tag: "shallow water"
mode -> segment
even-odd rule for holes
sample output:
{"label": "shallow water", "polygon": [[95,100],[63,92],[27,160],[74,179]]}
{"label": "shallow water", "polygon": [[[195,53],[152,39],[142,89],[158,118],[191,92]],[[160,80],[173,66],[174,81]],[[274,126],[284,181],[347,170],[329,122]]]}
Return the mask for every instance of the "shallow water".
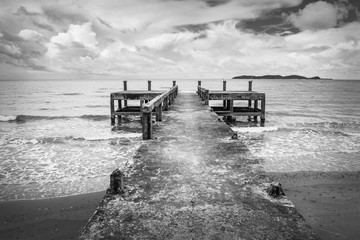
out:
{"label": "shallow water", "polygon": [[[129,118],[120,130],[112,131],[109,116],[109,93],[122,90],[122,81],[108,80],[89,81],[81,80],[72,81],[48,80],[36,81],[0,81],[0,200],[48,198],[104,190],[108,184],[108,177],[112,170],[123,165],[130,160],[141,143],[141,129],[138,117]],[[248,124],[246,118],[241,118],[232,126],[234,130],[239,132],[240,140],[244,142],[254,157],[260,158],[266,171],[297,171],[301,170],[328,171],[360,171],[360,165],[360,81],[290,80],[253,80],[253,90],[266,93],[266,124],[264,128]],[[195,92],[198,80],[177,80],[180,91]],[[247,90],[247,80],[227,80],[227,88],[234,90]],[[128,89],[147,89],[147,81],[140,80],[128,80]],[[172,80],[158,80],[152,82],[152,89],[166,89],[172,86]],[[202,80],[202,86],[212,89],[222,89],[222,80]]]}

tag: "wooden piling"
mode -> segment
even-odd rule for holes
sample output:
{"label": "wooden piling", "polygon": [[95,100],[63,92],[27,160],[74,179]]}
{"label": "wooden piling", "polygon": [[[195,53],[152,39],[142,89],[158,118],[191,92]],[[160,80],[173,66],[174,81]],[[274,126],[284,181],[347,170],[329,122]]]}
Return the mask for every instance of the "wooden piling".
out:
{"label": "wooden piling", "polygon": [[[258,109],[258,100],[254,100],[254,110],[257,111]],[[257,123],[258,121],[258,117],[256,116],[254,116],[254,122]]]}
{"label": "wooden piling", "polygon": [[124,193],[123,174],[119,169],[115,169],[110,176],[110,184],[109,193],[113,194],[117,194],[120,193],[120,194]]}
{"label": "wooden piling", "polygon": [[162,106],[160,105],[155,107],[156,117],[156,121],[162,121]]}
{"label": "wooden piling", "polygon": [[164,99],[163,106],[164,111],[168,111],[169,102],[168,104],[169,101],[168,98],[170,97],[167,97]]}
{"label": "wooden piling", "polygon": [[261,120],[261,126],[264,126],[265,120],[265,98],[261,100],[261,112],[262,114],[260,118]]}
{"label": "wooden piling", "polygon": [[[252,90],[252,81],[249,81],[248,84],[248,91],[251,92]],[[251,108],[252,104],[252,101],[250,100],[248,100],[248,108]],[[248,116],[248,121],[251,121],[251,116]]]}
{"label": "wooden piling", "polygon": [[[122,101],[120,100],[118,100],[118,107],[117,111],[121,111],[122,107]],[[117,116],[118,124],[120,124],[121,120],[121,115],[119,115]]]}
{"label": "wooden piling", "polygon": [[143,140],[151,139],[152,137],[152,111],[148,112],[144,111],[142,111],[142,128]]}
{"label": "wooden piling", "polygon": [[176,86],[176,81],[173,81],[173,87]]}
{"label": "wooden piling", "polygon": [[110,94],[110,103],[111,119],[111,125],[115,125],[115,116],[114,111],[115,113],[114,105],[114,101],[113,96],[114,95]]}
{"label": "wooden piling", "polygon": [[148,91],[151,91],[151,81],[149,79],[148,84]]}
{"label": "wooden piling", "polygon": [[[125,79],[123,82],[123,90],[126,91],[127,91],[127,82]],[[127,107],[127,100],[124,100],[124,107]]]}
{"label": "wooden piling", "polygon": [[[223,81],[223,91],[226,91],[226,86],[227,82],[225,81]],[[225,110],[227,106],[226,105],[226,100],[223,100],[223,107]]]}

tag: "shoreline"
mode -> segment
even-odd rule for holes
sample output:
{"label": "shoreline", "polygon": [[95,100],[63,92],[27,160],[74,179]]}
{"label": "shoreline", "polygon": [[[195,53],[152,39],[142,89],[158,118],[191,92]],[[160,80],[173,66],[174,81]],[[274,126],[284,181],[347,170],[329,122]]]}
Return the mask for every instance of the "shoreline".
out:
{"label": "shoreline", "polygon": [[[355,239],[360,233],[360,181],[360,171],[354,172],[267,172],[265,174],[274,180],[280,182],[287,198],[293,202],[298,212],[305,218],[307,222],[321,239]],[[105,195],[105,190],[99,192],[48,199],[32,200],[18,200],[4,201],[0,202],[0,239],[63,239],[77,239],[82,229],[84,228]]]}
{"label": "shoreline", "polygon": [[352,172],[304,172],[282,173],[268,172],[267,175],[276,181],[280,182],[287,198],[292,201],[299,213],[305,218],[307,223],[312,227],[318,236],[322,239],[332,240],[337,239],[356,239],[360,234],[360,171]]}
{"label": "shoreline", "polygon": [[36,239],[40,240],[55,239],[63,240],[68,239],[77,239],[81,231],[93,214],[105,194],[105,189],[104,191],[92,193],[69,196],[56,198],[33,200],[20,200],[4,201],[0,202],[0,239]]}

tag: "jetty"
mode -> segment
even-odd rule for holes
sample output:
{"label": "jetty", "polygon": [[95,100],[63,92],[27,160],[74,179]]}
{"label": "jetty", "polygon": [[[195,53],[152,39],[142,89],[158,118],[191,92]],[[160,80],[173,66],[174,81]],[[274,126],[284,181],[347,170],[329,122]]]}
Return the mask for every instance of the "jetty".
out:
{"label": "jetty", "polygon": [[[248,116],[248,121],[253,120],[256,124],[258,121],[258,115],[261,120],[261,126],[264,126],[265,122],[265,93],[261,93],[252,91],[252,81],[248,81],[248,91],[233,91],[227,91],[226,86],[226,81],[223,81],[223,90],[210,90],[205,88],[201,86],[201,81],[198,81],[197,92],[200,97],[205,103],[206,105],[210,105],[210,100],[223,100],[223,106],[211,106],[211,109],[221,116],[225,116],[229,121],[233,121],[238,116]],[[245,100],[249,104],[246,106],[236,106],[236,102],[240,102]]]}
{"label": "jetty", "polygon": [[[173,81],[173,87],[166,91],[156,90],[151,90],[151,81],[148,81],[148,91],[140,90],[127,90],[127,81],[123,81],[124,86],[122,91],[118,92],[110,93],[110,105],[111,121],[111,125],[115,125],[115,118],[118,117],[118,124],[120,124],[122,116],[135,115],[141,116],[142,130],[144,140],[151,139],[153,130],[152,129],[152,117],[154,112],[156,116],[156,121],[162,121],[162,111],[168,111],[169,105],[171,105],[178,93],[178,86],[176,85],[176,81]],[[128,100],[137,100],[139,104],[130,106],[128,104]],[[115,109],[115,102],[117,102],[117,109]]]}
{"label": "jetty", "polygon": [[79,236],[80,240],[111,239],[318,239],[318,238],[289,200],[281,194],[281,185],[272,181],[261,168],[260,160],[252,155],[242,141],[235,138],[231,129],[209,106],[204,104],[195,93],[180,93],[167,112],[163,112],[162,121],[149,140],[143,141],[136,153],[122,168],[114,171],[110,176],[111,182],[110,187],[97,209]]}

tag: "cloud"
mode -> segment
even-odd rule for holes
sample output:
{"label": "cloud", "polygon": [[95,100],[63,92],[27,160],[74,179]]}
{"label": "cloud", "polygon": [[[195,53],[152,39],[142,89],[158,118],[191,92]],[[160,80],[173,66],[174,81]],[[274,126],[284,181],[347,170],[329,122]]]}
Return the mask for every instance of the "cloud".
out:
{"label": "cloud", "polygon": [[41,34],[36,31],[29,29],[24,29],[20,31],[17,35],[22,38],[26,40],[38,41],[44,38],[42,34]]}
{"label": "cloud", "polygon": [[326,29],[338,26],[339,21],[341,21],[346,18],[348,13],[348,9],[346,5],[340,3],[336,5],[331,4],[323,1],[320,1],[306,5],[304,9],[296,13],[293,13],[288,16],[288,20],[301,30],[307,30],[305,29],[313,30]]}
{"label": "cloud", "polygon": [[[5,8],[0,9],[0,67],[6,76],[11,76],[12,72],[24,76],[49,76],[74,78],[80,74],[88,76],[101,74],[108,77],[145,78],[167,78],[175,75],[180,78],[198,78],[230,77],[240,74],[295,74],[329,76],[344,76],[339,67],[347,71],[347,76],[359,74],[357,69],[360,64],[359,42],[360,38],[360,26],[358,22],[348,23],[349,4],[342,2],[331,4],[321,1],[306,5],[303,9],[282,18],[280,9],[287,8],[293,9],[300,4],[301,0],[170,0],[109,0],[105,2],[80,0],[75,3],[71,0],[54,1],[42,0],[32,2],[21,0],[17,1],[3,0]],[[279,11],[274,21],[272,10]],[[252,22],[246,25],[245,21]]]}
{"label": "cloud", "polygon": [[[96,33],[92,31],[91,24],[90,22],[79,25],[75,25],[71,24],[69,27],[67,32],[63,32],[59,33],[55,36],[51,37],[50,42],[48,45],[48,51],[46,55],[51,58],[55,57],[67,48],[79,48],[77,49],[85,48],[89,50],[95,50],[98,43],[96,39]],[[78,51],[74,51],[75,53]]]}

